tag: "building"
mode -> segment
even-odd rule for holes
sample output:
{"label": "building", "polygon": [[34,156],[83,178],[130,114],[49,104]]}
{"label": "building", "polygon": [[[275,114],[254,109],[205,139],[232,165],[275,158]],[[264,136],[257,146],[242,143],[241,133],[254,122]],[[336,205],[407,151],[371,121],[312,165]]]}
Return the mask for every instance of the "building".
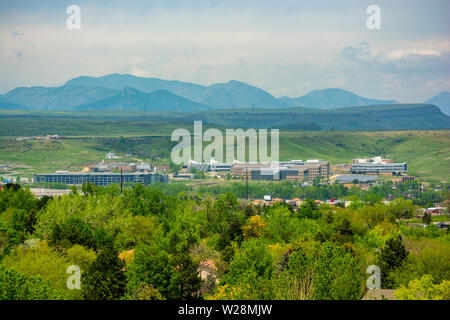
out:
{"label": "building", "polygon": [[193,179],[195,178],[195,174],[185,173],[175,173],[172,175],[172,179],[181,180],[189,179]]}
{"label": "building", "polygon": [[394,163],[392,159],[383,159],[380,157],[373,157],[375,158],[363,159],[353,159],[352,162],[351,173],[356,174],[384,174],[388,173],[390,174],[397,175],[400,173],[406,173],[408,168],[406,163]]}
{"label": "building", "polygon": [[71,190],[54,189],[36,188],[30,188],[30,192],[35,195],[39,199],[45,196],[53,197],[67,195],[71,193]]}
{"label": "building", "polygon": [[34,182],[57,183],[62,183],[72,185],[79,185],[90,182],[96,185],[104,186],[115,183],[115,184],[126,183],[141,183],[145,185],[158,182],[164,183],[168,183],[168,176],[155,173],[116,173],[106,172],[102,173],[84,172],[73,173],[67,172],[58,172],[54,174],[36,174],[34,178]]}
{"label": "building", "polygon": [[230,164],[220,163],[218,162],[213,158],[212,157],[209,163],[201,163],[191,160],[189,162],[187,168],[187,172],[191,172],[191,170],[196,169],[193,171],[211,172],[220,173],[224,173],[231,172],[231,166]]}
{"label": "building", "polygon": [[292,160],[288,162],[270,163],[244,163],[234,162],[231,166],[231,173],[233,177],[241,178],[245,178],[247,177],[252,180],[282,180],[299,181],[312,180],[317,177],[325,177],[329,175],[330,171],[330,163],[322,160],[309,160],[305,161],[301,160]]}
{"label": "building", "polygon": [[160,165],[156,167],[156,171],[162,172],[166,172],[170,170],[170,166],[164,165]]}
{"label": "building", "polygon": [[378,177],[379,176],[374,175],[370,175],[350,174],[345,174],[337,177],[336,176],[336,180],[338,183],[347,184],[354,183],[358,184],[363,183],[372,183],[376,181]]}
{"label": "building", "polygon": [[119,159],[119,155],[118,157],[116,154],[109,152],[111,153],[107,153],[105,157],[107,159]]}

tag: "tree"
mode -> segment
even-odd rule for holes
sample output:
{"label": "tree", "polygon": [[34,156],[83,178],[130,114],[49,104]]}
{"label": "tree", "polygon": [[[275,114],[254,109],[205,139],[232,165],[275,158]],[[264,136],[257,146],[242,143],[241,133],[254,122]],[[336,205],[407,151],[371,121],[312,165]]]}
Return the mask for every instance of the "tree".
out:
{"label": "tree", "polygon": [[50,300],[61,299],[61,295],[57,291],[53,289],[49,283],[38,276],[30,276],[28,277],[14,269],[7,269],[0,264],[0,300]]}
{"label": "tree", "polygon": [[300,222],[300,220],[295,217],[286,207],[276,207],[270,209],[266,216],[264,217],[264,221],[267,225],[264,229],[264,233],[267,238],[275,242],[281,242],[288,243],[297,237],[298,233],[297,228]]}
{"label": "tree", "polygon": [[262,235],[262,231],[267,225],[262,219],[259,215],[254,215],[249,218],[247,222],[242,228],[242,229],[244,240],[248,240],[248,239],[253,237],[256,238],[260,237]]}
{"label": "tree", "polygon": [[394,297],[399,300],[450,300],[450,281],[445,280],[440,284],[434,284],[432,275],[425,275],[420,278],[410,281],[407,287],[403,286],[397,289],[394,293]]}
{"label": "tree", "polygon": [[56,224],[52,230],[51,239],[53,245],[60,245],[64,247],[69,247],[76,244],[91,248],[96,248],[95,240],[93,236],[93,232],[91,226],[85,222],[80,218],[73,217],[68,219],[62,226]]}
{"label": "tree", "polygon": [[382,284],[388,289],[392,288],[393,284],[393,280],[389,278],[389,274],[398,268],[402,266],[408,256],[408,253],[400,237],[394,237],[386,241],[385,246],[381,249],[378,260],[378,265],[381,270],[381,274]]}
{"label": "tree", "polygon": [[128,296],[127,294],[127,299],[134,300],[165,300],[165,299],[161,294],[152,284],[142,283],[137,288],[133,288],[130,294]]}
{"label": "tree", "polygon": [[426,225],[430,225],[432,221],[431,215],[429,213],[425,212],[422,218],[422,222]]}
{"label": "tree", "polygon": [[142,283],[150,284],[161,293],[162,296],[167,299],[175,299],[179,297],[180,293],[180,288],[176,270],[172,266],[168,253],[161,248],[156,246],[156,244],[150,245],[139,245],[136,249],[134,259],[127,268],[126,275],[128,280],[127,291],[131,294],[135,288],[139,288]]}
{"label": "tree", "polygon": [[343,247],[327,242],[322,244],[317,254],[317,259],[314,268],[314,286],[313,299],[318,300],[349,300],[360,299],[361,291],[361,284],[362,274],[360,270],[357,266],[356,262],[351,253]]}
{"label": "tree", "polygon": [[91,264],[86,272],[82,274],[82,293],[84,298],[88,300],[112,300],[121,298],[125,294],[126,278],[123,270],[125,266],[124,262],[118,258],[118,252],[111,246],[105,246],[100,252],[95,262]]}
{"label": "tree", "polygon": [[194,294],[200,289],[202,281],[198,273],[198,263],[195,263],[188,253],[184,252],[174,256],[174,264],[178,274],[178,280],[180,287],[180,292],[179,299],[190,299],[194,298]]}
{"label": "tree", "polygon": [[[69,258],[69,256],[49,246],[46,241],[40,241],[36,243],[32,243],[15,247],[13,251],[3,259],[2,264],[9,269],[14,269],[21,273],[27,277],[39,276],[43,281],[47,282],[65,298],[74,299],[80,299],[81,297],[79,290],[68,290],[66,283],[68,276],[66,272],[69,265],[76,264],[81,260],[77,253],[76,259],[72,260],[75,257],[71,254]],[[81,268],[85,265],[79,265]]]}
{"label": "tree", "polygon": [[233,260],[228,268],[228,272],[224,275],[218,288],[218,293],[224,290],[230,293],[224,297],[235,299],[270,299],[271,295],[271,280],[274,270],[273,259],[268,249],[267,242],[263,240],[254,238],[244,242],[243,241],[241,250],[237,252]]}

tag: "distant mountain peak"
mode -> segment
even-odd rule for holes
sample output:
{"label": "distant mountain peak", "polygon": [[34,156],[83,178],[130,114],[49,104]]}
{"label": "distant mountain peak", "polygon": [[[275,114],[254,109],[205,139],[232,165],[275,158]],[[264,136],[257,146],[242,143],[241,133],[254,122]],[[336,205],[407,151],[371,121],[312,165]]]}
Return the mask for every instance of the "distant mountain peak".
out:
{"label": "distant mountain peak", "polygon": [[429,103],[435,105],[440,108],[441,111],[445,114],[450,115],[450,92],[448,91],[442,91],[441,93],[434,97],[426,101],[425,103]]}
{"label": "distant mountain peak", "polygon": [[308,108],[327,109],[331,109],[343,107],[362,106],[376,105],[393,104],[397,104],[398,102],[394,100],[382,100],[365,98],[349,91],[338,88],[324,88],[326,89],[312,90],[304,96],[296,98],[288,98],[284,97],[280,99],[286,106],[299,106]]}

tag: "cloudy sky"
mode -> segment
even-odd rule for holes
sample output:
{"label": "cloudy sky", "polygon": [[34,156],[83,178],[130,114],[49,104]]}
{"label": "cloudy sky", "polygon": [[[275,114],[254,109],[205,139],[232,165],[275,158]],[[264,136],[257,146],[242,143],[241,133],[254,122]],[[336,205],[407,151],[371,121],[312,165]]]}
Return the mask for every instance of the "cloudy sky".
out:
{"label": "cloudy sky", "polygon": [[[140,76],[189,81],[207,85],[236,79],[258,86],[277,97],[284,96],[297,97],[315,89],[338,87],[370,98],[395,99],[404,102],[421,102],[445,90],[450,90],[450,1],[446,0],[295,0],[207,0],[185,1],[170,0],[84,1],[42,1],[0,0],[0,94],[19,86],[59,86],[69,79],[81,75],[99,76],[111,73],[129,73]],[[67,7],[73,4],[81,8],[81,30],[70,30],[66,27]],[[381,8],[381,30],[369,30],[366,25],[368,15],[365,10],[373,3]]]}

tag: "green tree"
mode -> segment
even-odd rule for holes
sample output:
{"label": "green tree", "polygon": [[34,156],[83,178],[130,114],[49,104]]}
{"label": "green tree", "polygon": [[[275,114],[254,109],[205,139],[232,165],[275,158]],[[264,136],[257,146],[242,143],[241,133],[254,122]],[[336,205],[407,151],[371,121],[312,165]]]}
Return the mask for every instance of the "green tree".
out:
{"label": "green tree", "polygon": [[431,215],[429,213],[425,212],[422,218],[422,222],[426,225],[430,225],[432,221]]}
{"label": "green tree", "polygon": [[111,246],[105,246],[100,252],[96,260],[91,264],[86,272],[82,274],[82,293],[85,300],[112,300],[121,298],[125,294],[126,280],[124,272],[125,263],[118,258],[118,252]]}
{"label": "green tree", "polygon": [[0,264],[0,300],[50,300],[61,299],[61,295],[55,290],[52,287],[49,283],[38,276],[30,276],[28,277],[14,269],[7,269]]}
{"label": "green tree", "polygon": [[394,271],[398,268],[402,266],[408,256],[408,253],[400,237],[394,237],[386,241],[385,246],[381,249],[378,260],[378,265],[381,269],[381,273],[382,285],[386,288],[392,288],[393,284],[393,280],[389,277],[390,273]]}
{"label": "green tree", "polygon": [[140,287],[142,283],[150,284],[162,294],[167,299],[174,299],[179,297],[180,293],[179,281],[176,270],[172,266],[168,253],[161,248],[154,245],[139,245],[136,249],[134,259],[127,268],[126,275],[128,280],[127,291],[131,294],[135,289]]}
{"label": "green tree", "polygon": [[201,286],[202,281],[198,274],[198,270],[199,264],[194,262],[188,253],[184,252],[176,255],[175,254],[173,263],[178,274],[178,280],[180,287],[180,299],[190,299],[195,298],[195,294],[197,293]]}
{"label": "green tree", "polygon": [[433,277],[429,275],[425,275],[420,278],[410,281],[407,287],[402,286],[394,292],[394,297],[399,300],[450,300],[450,281],[446,280],[439,284],[434,284]]}

